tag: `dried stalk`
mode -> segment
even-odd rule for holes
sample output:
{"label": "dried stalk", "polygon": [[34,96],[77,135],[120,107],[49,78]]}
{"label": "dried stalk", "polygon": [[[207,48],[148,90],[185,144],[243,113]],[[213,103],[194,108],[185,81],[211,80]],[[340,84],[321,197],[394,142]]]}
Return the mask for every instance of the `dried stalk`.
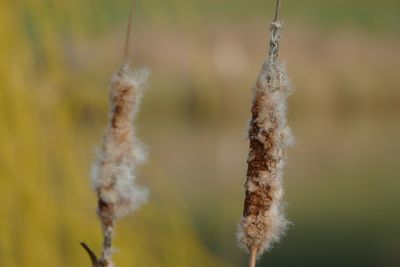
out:
{"label": "dried stalk", "polygon": [[126,32],[126,36],[124,50],[124,55],[123,57],[125,62],[127,62],[128,61],[129,53],[130,35],[132,30],[131,31],[132,25],[132,21],[134,5],[135,0],[132,0],[131,3],[128,20]]}
{"label": "dried stalk", "polygon": [[271,24],[269,52],[265,60],[254,89],[254,97],[251,111],[252,115],[249,131],[250,148],[248,160],[247,180],[245,184],[246,191],[243,214],[238,233],[239,240],[245,249],[251,252],[249,266],[255,266],[255,258],[270,248],[273,243],[278,241],[285,230],[287,223],[283,211],[283,192],[282,181],[283,171],[286,161],[286,148],[292,141],[291,132],[286,122],[286,99],[292,90],[284,66],[278,63],[279,48],[281,29],[279,18],[280,0],[278,0],[274,20]]}
{"label": "dried stalk", "polygon": [[98,198],[98,215],[102,227],[103,237],[103,241],[101,254],[99,259],[95,254],[85,243],[81,244],[88,254],[91,260],[93,267],[113,267],[112,254],[112,243],[114,235],[116,223],[119,219],[125,216],[133,211],[146,200],[147,195],[147,191],[134,184],[136,166],[145,160],[145,154],[135,136],[135,128],[133,123],[137,113],[148,74],[146,70],[131,71],[127,59],[130,32],[132,16],[132,8],[131,10],[128,25],[124,54],[125,62],[121,67],[113,76],[111,80],[110,91],[110,115],[109,124],[103,139],[102,145],[92,169],[92,174],[93,186]]}
{"label": "dried stalk", "polygon": [[99,265],[97,257],[94,252],[90,249],[86,243],[82,242],[80,243],[81,245],[85,250],[88,254],[90,258],[92,265],[92,267],[96,267],[99,266]]}
{"label": "dried stalk", "polygon": [[254,267],[256,266],[257,254],[257,249],[253,248],[252,248],[250,252],[249,263],[249,267]]}

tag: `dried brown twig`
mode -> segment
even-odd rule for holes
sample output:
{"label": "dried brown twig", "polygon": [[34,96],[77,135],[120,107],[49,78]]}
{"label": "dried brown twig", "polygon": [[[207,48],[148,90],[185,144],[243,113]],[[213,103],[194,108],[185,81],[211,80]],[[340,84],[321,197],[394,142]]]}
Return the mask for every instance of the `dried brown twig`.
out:
{"label": "dried brown twig", "polygon": [[256,257],[270,248],[273,243],[277,241],[286,229],[287,223],[283,211],[283,194],[282,179],[284,166],[286,162],[285,148],[292,142],[291,132],[286,122],[286,99],[291,91],[290,83],[284,67],[278,61],[281,26],[279,19],[279,13],[281,1],[277,0],[275,16],[270,28],[270,43],[268,56],[265,60],[254,89],[253,105],[251,110],[252,116],[249,131],[250,148],[248,160],[247,180],[245,186],[246,191],[243,214],[238,233],[239,240],[243,246],[250,254],[249,267],[254,267],[256,263]]}

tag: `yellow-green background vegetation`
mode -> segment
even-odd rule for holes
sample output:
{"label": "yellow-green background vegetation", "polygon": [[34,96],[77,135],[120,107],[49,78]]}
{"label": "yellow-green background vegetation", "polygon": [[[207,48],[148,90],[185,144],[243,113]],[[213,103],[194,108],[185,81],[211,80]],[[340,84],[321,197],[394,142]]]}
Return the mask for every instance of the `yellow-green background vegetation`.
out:
{"label": "yellow-green background vegetation", "polygon": [[[135,66],[148,66],[153,72],[138,123],[140,138],[148,145],[149,161],[139,172],[139,183],[151,189],[149,203],[118,225],[115,258],[118,267],[139,266],[163,267],[198,266],[246,266],[246,256],[236,245],[235,230],[241,214],[248,142],[244,139],[245,123],[250,113],[251,89],[268,45],[268,24],[272,17],[274,1],[204,0],[139,0],[135,10],[132,57]],[[289,164],[285,175],[288,217],[293,223],[287,236],[260,262],[259,266],[400,266],[400,214],[397,209],[400,202],[400,81],[400,2],[387,0],[375,1],[283,1],[282,15],[285,21],[281,58],[285,60],[297,92],[290,98],[289,121],[297,138],[297,145],[289,151]],[[101,236],[95,212],[96,199],[90,190],[89,171],[91,161],[107,120],[107,87],[110,76],[121,62],[129,0],[35,0],[17,1],[1,0],[0,9],[0,267],[89,266],[89,260],[78,244],[83,240],[99,251]]]}

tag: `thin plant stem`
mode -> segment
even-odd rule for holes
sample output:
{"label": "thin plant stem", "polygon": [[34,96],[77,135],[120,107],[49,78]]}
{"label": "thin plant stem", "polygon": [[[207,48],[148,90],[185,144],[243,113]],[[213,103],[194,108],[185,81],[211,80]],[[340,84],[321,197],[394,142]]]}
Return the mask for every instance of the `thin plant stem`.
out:
{"label": "thin plant stem", "polygon": [[252,248],[250,252],[249,263],[248,267],[254,267],[256,266],[256,262],[257,250],[256,248]]}
{"label": "thin plant stem", "polygon": [[279,21],[279,17],[281,2],[281,0],[277,0],[276,5],[275,13],[274,22],[275,22]]}
{"label": "thin plant stem", "polygon": [[124,61],[126,62],[128,61],[129,51],[130,39],[132,24],[133,16],[134,2],[136,1],[132,0],[131,2],[129,14],[127,26],[126,32],[126,36],[124,50]]}

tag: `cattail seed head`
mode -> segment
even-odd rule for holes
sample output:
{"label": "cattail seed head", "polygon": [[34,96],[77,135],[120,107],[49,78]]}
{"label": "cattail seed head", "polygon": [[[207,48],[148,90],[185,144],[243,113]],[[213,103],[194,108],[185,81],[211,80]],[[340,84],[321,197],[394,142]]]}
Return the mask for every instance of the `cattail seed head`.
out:
{"label": "cattail seed head", "polygon": [[141,145],[135,137],[134,119],[135,119],[148,75],[148,71],[144,70],[133,72],[129,71],[129,64],[125,63],[112,77],[110,88],[110,117],[109,124],[103,139],[102,147],[98,153],[97,158],[92,170],[92,174],[93,186],[98,195],[99,201],[99,215],[110,220],[115,220],[120,218],[132,211],[145,201],[148,192],[139,187],[134,184],[136,166],[145,160],[145,153]]}
{"label": "cattail seed head", "polygon": [[283,189],[282,182],[283,172],[286,161],[286,155],[285,150],[293,141],[290,129],[287,125],[286,118],[286,98],[291,92],[290,81],[283,65],[278,63],[279,47],[281,28],[279,21],[275,21],[271,24],[270,33],[270,43],[269,54],[263,65],[253,92],[253,102],[251,111],[252,115],[248,135],[250,142],[250,149],[247,161],[248,166],[243,216],[239,225],[238,238],[243,247],[249,251],[256,251],[260,255],[271,247],[273,243],[277,242],[286,229],[287,223],[283,210]]}
{"label": "cattail seed head", "polygon": [[110,101],[110,108],[109,123],[104,136],[101,148],[98,152],[96,160],[92,168],[92,180],[94,189],[98,197],[98,213],[103,231],[103,251],[98,263],[104,266],[112,266],[111,256],[112,254],[112,240],[116,221],[133,211],[143,203],[147,197],[147,190],[140,187],[135,184],[135,170],[138,164],[143,162],[147,156],[141,145],[136,138],[135,133],[134,120],[136,117],[145,85],[148,75],[148,70],[140,70],[132,72],[129,68],[129,63],[125,63],[121,67],[113,76],[111,80],[109,97]]}

